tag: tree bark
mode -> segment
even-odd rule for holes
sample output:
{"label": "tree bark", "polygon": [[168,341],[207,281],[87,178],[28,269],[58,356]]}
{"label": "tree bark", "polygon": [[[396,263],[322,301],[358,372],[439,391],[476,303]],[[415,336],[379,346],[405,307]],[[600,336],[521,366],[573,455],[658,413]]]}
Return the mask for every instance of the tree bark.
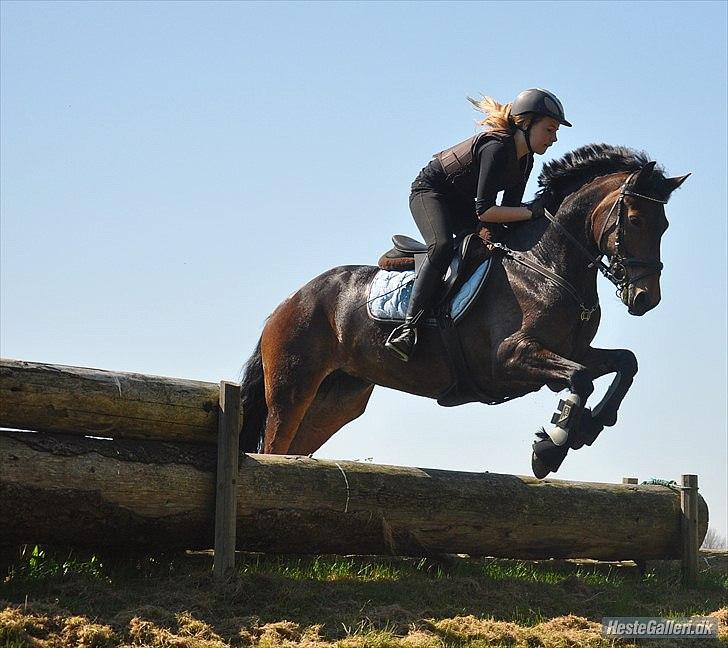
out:
{"label": "tree bark", "polygon": [[159,439],[172,441],[215,442],[217,437],[219,384],[84,368],[2,359],[0,363],[0,427],[28,430],[118,438]]}
{"label": "tree bark", "polygon": [[[472,473],[320,460],[304,457],[250,454],[241,456],[237,492],[237,548],[282,553],[339,553],[417,555],[452,553],[530,559],[559,558],[589,558],[605,560],[680,558],[680,495],[667,487],[570,482],[490,473]],[[98,440],[60,435],[2,432],[0,444],[0,544],[36,543],[84,545],[211,548],[214,534],[215,448],[203,445]],[[708,512],[703,498],[699,499],[700,542],[707,532]]]}

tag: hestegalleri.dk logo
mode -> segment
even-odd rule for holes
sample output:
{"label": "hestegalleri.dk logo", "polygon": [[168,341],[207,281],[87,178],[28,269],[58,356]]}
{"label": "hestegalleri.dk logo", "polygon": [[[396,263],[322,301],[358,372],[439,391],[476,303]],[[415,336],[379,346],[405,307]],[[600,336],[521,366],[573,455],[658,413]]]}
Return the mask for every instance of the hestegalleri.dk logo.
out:
{"label": "hestegalleri.dk logo", "polygon": [[672,619],[653,617],[603,617],[602,622],[602,635],[606,637],[637,638],[716,638],[718,634],[718,620],[711,617],[696,617]]}

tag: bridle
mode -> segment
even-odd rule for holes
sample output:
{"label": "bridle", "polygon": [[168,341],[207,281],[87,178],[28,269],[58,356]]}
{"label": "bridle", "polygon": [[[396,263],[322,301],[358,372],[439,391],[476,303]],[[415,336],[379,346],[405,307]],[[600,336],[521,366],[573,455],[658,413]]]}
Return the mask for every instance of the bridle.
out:
{"label": "bridle", "polygon": [[[629,286],[644,278],[661,272],[664,266],[662,262],[657,260],[625,256],[622,251],[624,247],[624,196],[630,196],[665,205],[668,201],[639,193],[627,188],[634,177],[640,170],[631,173],[620,187],[619,194],[603,222],[599,235],[596,240],[597,253],[595,257],[545,209],[544,214],[590,261],[589,267],[595,267],[610,281],[616,286],[618,296],[622,296]],[[608,226],[616,210],[616,217],[613,223],[617,233],[614,253],[610,256],[606,251],[602,250],[602,243],[604,236],[609,230]],[[628,267],[645,267],[645,271],[630,279]],[[609,265],[602,260],[605,256],[609,259]]]}
{"label": "bridle", "polygon": [[[661,273],[664,264],[656,260],[625,256],[622,252],[624,245],[624,196],[631,196],[665,205],[667,201],[635,192],[628,188],[631,181],[641,170],[637,170],[631,173],[620,187],[619,194],[607,215],[601,228],[599,236],[596,240],[597,253],[595,256],[544,208],[544,214],[589,261],[588,268],[596,267],[617,289],[617,295],[624,301],[629,287],[644,277]],[[574,298],[581,307],[580,319],[586,323],[599,306],[598,300],[591,308],[585,304],[575,287],[559,275],[521,253],[513,250],[498,242],[491,242],[490,246],[501,250],[509,257],[537,272],[562,288]],[[602,240],[609,230],[608,226],[616,210],[614,225],[617,231],[614,254],[610,255],[602,249]],[[645,268],[644,272],[633,278],[629,277],[628,267],[638,267]],[[602,260],[606,255],[608,264]]]}
{"label": "bridle", "polygon": [[[661,204],[666,204],[667,200],[660,199],[635,192],[627,188],[631,180],[638,171],[631,174],[621,186],[619,196],[605,219],[596,242],[598,251],[604,255],[601,250],[601,244],[612,213],[617,210],[615,225],[617,232],[615,243],[615,249],[605,275],[621,292],[644,277],[660,273],[664,266],[662,262],[656,260],[623,256],[622,251],[624,236],[624,196],[628,195]],[[641,267],[647,269],[642,273],[630,279],[627,271],[627,267]]]}

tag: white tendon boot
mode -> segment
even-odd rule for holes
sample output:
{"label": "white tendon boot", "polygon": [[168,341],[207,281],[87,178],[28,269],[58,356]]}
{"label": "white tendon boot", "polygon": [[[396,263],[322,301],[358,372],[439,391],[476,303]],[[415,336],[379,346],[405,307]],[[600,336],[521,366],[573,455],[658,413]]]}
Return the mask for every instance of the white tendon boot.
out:
{"label": "white tendon boot", "polygon": [[537,440],[533,443],[532,462],[532,468],[534,475],[538,478],[543,478],[551,472],[556,472],[560,466],[569,450],[569,432],[576,424],[581,414],[581,399],[576,393],[570,393],[559,402],[558,410],[553,416],[551,422],[554,426],[549,431],[543,430],[537,434]]}
{"label": "white tendon boot", "polygon": [[576,393],[569,393],[566,397],[559,402],[558,410],[553,416],[551,422],[555,426],[546,433],[556,446],[563,446],[568,440],[570,430],[573,426],[581,406],[581,399]]}

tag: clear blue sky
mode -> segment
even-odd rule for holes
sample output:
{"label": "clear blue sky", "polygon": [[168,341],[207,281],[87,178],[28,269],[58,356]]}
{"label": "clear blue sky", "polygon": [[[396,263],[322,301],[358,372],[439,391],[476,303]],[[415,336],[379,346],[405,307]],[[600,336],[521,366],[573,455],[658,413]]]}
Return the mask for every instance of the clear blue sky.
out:
{"label": "clear blue sky", "polygon": [[[209,380],[234,379],[256,342],[265,318],[284,297],[327,268],[346,263],[375,263],[393,233],[417,234],[408,209],[409,183],[434,152],[473,134],[476,115],[464,97],[484,92],[506,102],[525,87],[547,86],[561,96],[574,129],[562,129],[560,142],[538,161],[526,195],[532,195],[541,163],[587,143],[604,142],[644,149],[673,175],[694,173],[666,208],[671,225],[663,243],[662,305],[641,319],[629,316],[608,285],[600,285],[604,314],[596,344],[634,349],[641,370],[621,410],[620,422],[592,447],[570,454],[558,478],[618,482],[624,477],[679,479],[680,473],[697,472],[717,531],[727,537],[726,333],[726,2],[455,3],[1,2],[1,350],[4,357]],[[337,434],[317,455],[454,469],[530,474],[530,447],[535,429],[549,421],[558,397],[546,390],[503,406],[442,409],[431,401],[377,388],[366,414]]]}

